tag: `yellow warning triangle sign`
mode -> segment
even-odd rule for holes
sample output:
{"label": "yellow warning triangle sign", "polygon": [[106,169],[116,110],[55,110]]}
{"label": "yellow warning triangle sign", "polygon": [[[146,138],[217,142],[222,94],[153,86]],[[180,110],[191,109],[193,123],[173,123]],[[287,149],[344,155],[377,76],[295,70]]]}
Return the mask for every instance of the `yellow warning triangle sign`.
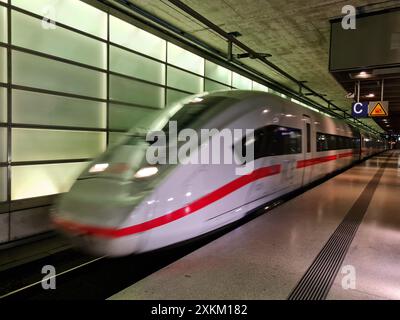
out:
{"label": "yellow warning triangle sign", "polygon": [[372,109],[370,113],[370,116],[387,116],[387,113],[381,104],[381,103],[378,102]]}

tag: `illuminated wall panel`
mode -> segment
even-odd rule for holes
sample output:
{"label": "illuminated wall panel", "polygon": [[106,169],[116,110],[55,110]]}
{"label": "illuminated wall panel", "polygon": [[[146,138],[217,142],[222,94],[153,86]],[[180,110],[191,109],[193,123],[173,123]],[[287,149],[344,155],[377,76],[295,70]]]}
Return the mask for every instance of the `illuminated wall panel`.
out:
{"label": "illuminated wall panel", "polygon": [[221,66],[206,60],[205,65],[205,77],[221,82],[229,86],[231,85],[232,77],[232,71]]}
{"label": "illuminated wall panel", "polygon": [[107,51],[106,43],[93,39],[58,26],[54,29],[43,31],[42,20],[14,11],[12,13],[12,40],[13,44],[22,47],[67,59],[105,69],[107,65],[106,59]]}
{"label": "illuminated wall panel", "polygon": [[252,82],[253,84],[252,89],[254,90],[268,92],[269,90],[269,88],[268,87],[258,83],[254,81]]}
{"label": "illuminated wall panel", "polygon": [[110,107],[110,121],[109,126],[111,130],[128,130],[132,128],[138,128],[148,130],[150,126],[159,115],[163,111],[151,110],[144,108],[112,104]]}
{"label": "illuminated wall panel", "polygon": [[0,87],[0,122],[6,122],[7,120],[7,92],[6,88],[4,88]]}
{"label": "illuminated wall panel", "polygon": [[203,78],[172,67],[168,67],[167,76],[167,86],[171,87],[194,93],[198,93],[203,91],[203,83],[204,79]]}
{"label": "illuminated wall panel", "polygon": [[7,200],[7,168],[3,167],[0,167],[0,202],[3,202]]}
{"label": "illuminated wall panel", "polygon": [[88,163],[84,162],[78,163],[49,164],[43,165],[21,166],[13,166],[11,173],[11,182],[12,180],[11,194],[12,200],[37,197],[65,192],[69,190],[73,182],[86,167],[87,167]]}
{"label": "illuminated wall panel", "polygon": [[7,10],[5,7],[1,6],[0,7],[0,42],[2,42],[6,43],[7,41],[7,30],[8,32],[7,25]]}
{"label": "illuminated wall panel", "polygon": [[223,84],[213,81],[206,79],[205,80],[205,91],[209,91],[224,90],[230,90],[231,88],[231,87],[223,85]]}
{"label": "illuminated wall panel", "polygon": [[165,64],[155,61],[137,54],[132,53],[123,49],[112,46],[110,48],[110,70],[119,73],[131,76],[137,78],[153,82],[160,84],[165,84]]}
{"label": "illuminated wall panel", "polygon": [[59,91],[86,96],[101,98],[106,98],[106,74],[98,71],[91,70],[65,63],[48,59],[25,53],[13,51],[12,68],[13,82],[19,85],[55,91]]}
{"label": "illuminated wall panel", "polygon": [[145,106],[156,108],[164,108],[164,88],[154,85],[120,77],[111,75],[110,78],[110,98],[113,100]]}
{"label": "illuminated wall panel", "polygon": [[106,128],[106,103],[80,99],[51,95],[19,90],[13,90],[12,98],[13,102],[12,114],[13,122],[17,123],[47,125],[66,126],[95,128]]}
{"label": "illuminated wall panel", "polygon": [[[48,18],[90,34],[107,40],[107,13],[106,13],[83,2],[78,0],[11,0],[11,4],[41,16],[46,16]],[[50,27],[43,22],[44,30],[48,30]]]}
{"label": "illuminated wall panel", "polygon": [[168,43],[168,63],[175,65],[179,67],[195,73],[204,76],[204,58],[203,58],[192,53],[171,43]]}
{"label": "illuminated wall panel", "polygon": [[3,83],[7,82],[7,52],[6,48],[0,47],[0,82],[4,82]]}
{"label": "illuminated wall panel", "polygon": [[233,71],[232,80],[232,86],[238,89],[249,90],[253,89],[252,88],[252,80],[249,79],[245,77],[234,72]]}
{"label": "illuminated wall panel", "polygon": [[119,45],[155,58],[160,60],[165,61],[166,53],[166,41],[156,36],[138,28],[122,20],[112,16],[110,18],[110,41]]}
{"label": "illuminated wall panel", "polygon": [[105,150],[106,142],[106,134],[99,132],[83,132],[79,131],[24,129],[17,128],[12,130],[12,157],[13,161],[34,161],[51,160],[74,159],[84,159],[93,157]]}
{"label": "illuminated wall panel", "polygon": [[7,129],[5,128],[0,128],[0,162],[6,162],[7,160]]}
{"label": "illuminated wall panel", "polygon": [[[0,86],[0,148],[0,162],[7,162],[7,142],[11,138],[11,191],[13,200],[49,195],[66,191],[74,179],[86,164],[80,161],[94,157],[106,148],[107,138],[110,145],[125,136],[122,132],[134,128],[146,130],[163,114],[165,106],[187,97],[189,92],[196,93],[204,91],[229,90],[233,86],[244,89],[268,90],[262,86],[225,68],[129,23],[79,0],[9,0],[13,6],[11,23],[12,45],[12,78],[10,119],[7,118],[7,99],[8,89]],[[0,83],[7,83],[7,7],[0,6]],[[0,201],[6,200],[7,167],[0,167]],[[45,21],[36,15],[50,19]],[[12,133],[8,138],[8,129]],[[53,25],[50,20],[58,23]],[[5,128],[6,123],[10,129]]]}
{"label": "illuminated wall panel", "polygon": [[189,94],[183,93],[179,91],[173,90],[167,90],[167,105],[170,105],[188,96],[189,96]]}

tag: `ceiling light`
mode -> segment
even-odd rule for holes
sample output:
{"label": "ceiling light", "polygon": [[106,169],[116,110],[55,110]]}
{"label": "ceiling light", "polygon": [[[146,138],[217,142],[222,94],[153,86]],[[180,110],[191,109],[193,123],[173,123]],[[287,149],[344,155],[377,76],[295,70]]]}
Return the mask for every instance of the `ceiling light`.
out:
{"label": "ceiling light", "polygon": [[350,74],[351,79],[352,78],[361,79],[371,78],[372,76],[371,74],[366,72],[367,71],[361,71],[361,72],[353,74]]}
{"label": "ceiling light", "polygon": [[375,96],[375,94],[371,93],[370,93],[364,97],[370,98],[374,98]]}

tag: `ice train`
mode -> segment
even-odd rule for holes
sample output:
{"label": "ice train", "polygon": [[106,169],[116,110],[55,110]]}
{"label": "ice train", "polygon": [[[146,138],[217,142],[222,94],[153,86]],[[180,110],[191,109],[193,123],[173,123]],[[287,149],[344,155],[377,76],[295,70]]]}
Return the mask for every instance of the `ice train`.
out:
{"label": "ice train", "polygon": [[[128,133],[126,138],[93,161],[79,177],[68,193],[64,194],[54,208],[51,218],[56,228],[69,237],[78,247],[97,255],[119,256],[149,251],[197,237],[243,218],[249,211],[362,159],[384,150],[386,144],[380,137],[359,130],[342,121],[304,107],[275,95],[262,92],[234,90],[200,94],[185,99],[169,108],[154,122],[152,130],[164,129],[169,120],[177,121],[179,129],[191,128],[197,131],[204,128],[254,129],[254,138],[250,142],[254,144],[253,170],[249,174],[238,176],[236,170],[239,164],[175,164],[149,165],[146,161],[146,151],[151,145],[137,129]],[[244,137],[234,143],[249,143]],[[210,137],[210,143],[219,138],[218,134]]]}

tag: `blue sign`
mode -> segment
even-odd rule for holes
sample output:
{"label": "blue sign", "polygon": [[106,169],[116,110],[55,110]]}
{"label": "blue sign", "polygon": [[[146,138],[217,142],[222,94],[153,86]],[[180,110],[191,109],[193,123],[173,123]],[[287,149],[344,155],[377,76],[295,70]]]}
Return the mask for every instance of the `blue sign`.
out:
{"label": "blue sign", "polygon": [[352,116],[358,118],[365,118],[369,117],[369,110],[368,105],[369,107],[369,102],[357,102],[352,104]]}

